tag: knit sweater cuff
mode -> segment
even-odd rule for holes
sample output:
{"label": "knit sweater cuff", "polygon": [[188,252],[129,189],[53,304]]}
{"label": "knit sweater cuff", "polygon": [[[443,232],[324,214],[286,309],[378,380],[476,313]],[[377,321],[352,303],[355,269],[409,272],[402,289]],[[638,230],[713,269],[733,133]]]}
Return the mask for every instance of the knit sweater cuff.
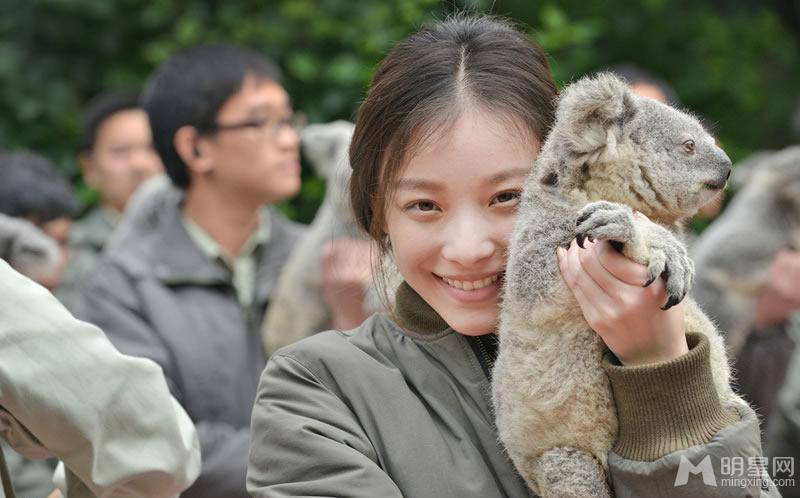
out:
{"label": "knit sweater cuff", "polygon": [[622,366],[612,353],[607,352],[603,361],[603,367],[609,377],[616,404],[619,423],[619,434],[613,451],[623,458],[640,461],[653,461],[675,451],[709,442],[721,428],[739,421],[739,415],[723,408],[714,385],[709,357],[710,344],[706,336],[696,333],[687,333],[688,353],[672,360],[647,365],[631,366]]}

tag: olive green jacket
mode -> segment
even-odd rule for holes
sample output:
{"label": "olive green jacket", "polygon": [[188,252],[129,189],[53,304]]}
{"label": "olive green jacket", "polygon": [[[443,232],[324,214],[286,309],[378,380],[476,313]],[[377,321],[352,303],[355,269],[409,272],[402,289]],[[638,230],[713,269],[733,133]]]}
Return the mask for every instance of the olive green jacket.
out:
{"label": "olive green jacket", "polygon": [[[425,302],[401,288],[397,297],[397,318],[405,327],[385,314],[375,314],[355,330],[323,332],[275,352],[262,375],[252,419],[252,442],[246,487],[253,498],[315,496],[438,498],[532,497],[499,443],[491,408],[490,380],[474,340],[449,329]],[[725,418],[713,387],[708,356],[710,348],[706,339],[690,336],[690,352],[676,360],[645,367],[607,366],[619,412],[639,416],[620,418],[620,443],[609,455],[610,472],[616,497],[644,497],[761,496],[780,496],[767,476],[763,493],[758,485],[744,489],[724,485],[722,478],[736,478],[723,466],[728,457],[760,457],[761,449],[756,414],[746,409]],[[637,460],[636,455],[651,455]]]}

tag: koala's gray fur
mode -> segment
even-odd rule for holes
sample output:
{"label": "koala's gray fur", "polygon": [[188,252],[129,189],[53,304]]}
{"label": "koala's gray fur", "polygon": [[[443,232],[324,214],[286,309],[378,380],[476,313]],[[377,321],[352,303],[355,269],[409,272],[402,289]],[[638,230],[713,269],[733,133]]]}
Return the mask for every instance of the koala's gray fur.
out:
{"label": "koala's gray fur", "polygon": [[12,268],[34,280],[50,273],[55,270],[61,260],[61,252],[56,242],[33,224],[23,219],[0,214],[0,259],[6,260]]}
{"label": "koala's gray fur", "polygon": [[[634,95],[622,81],[607,73],[573,83],[561,95],[554,125],[525,184],[516,225],[510,245],[499,331],[499,353],[493,375],[493,398],[499,435],[516,467],[532,489],[542,497],[610,496],[606,481],[607,455],[616,437],[618,425],[609,382],[601,366],[604,342],[587,324],[574,297],[561,278],[555,249],[585,238],[614,240],[626,256],[648,267],[651,281],[663,275],[669,296],[665,308],[682,301],[692,282],[693,266],[676,234],[681,223],[724,186],[730,172],[730,161],[695,118],[648,98]],[[724,406],[743,403],[729,388],[729,367],[722,338],[691,299],[686,304],[686,331],[707,334],[711,344],[711,361],[715,384]],[[694,140],[694,152],[688,150],[687,140]],[[633,215],[636,209],[652,221]]]}
{"label": "koala's gray fur", "polygon": [[733,176],[742,187],[725,211],[702,235],[693,248],[693,258],[697,264],[698,276],[693,295],[727,335],[727,342],[733,355],[738,352],[751,328],[758,297],[768,279],[770,264],[779,250],[800,250],[800,146],[792,146],[778,152],[758,152],[735,166]]}
{"label": "koala's gray fur", "polygon": [[[324,244],[338,238],[366,238],[357,224],[350,204],[349,185],[351,173],[348,157],[348,151],[354,125],[344,120],[330,123],[310,125],[301,132],[301,141],[304,153],[320,176],[327,180],[325,197],[308,230],[293,252],[282,272],[264,321],[263,332],[264,342],[268,353],[316,333],[332,328],[332,317],[322,295],[322,264],[321,255]],[[365,310],[370,312],[382,309],[381,301],[376,290],[370,287],[366,292]]]}
{"label": "koala's gray fur", "polygon": [[125,210],[117,225],[104,246],[104,252],[114,252],[118,246],[128,239],[131,230],[141,231],[142,226],[156,227],[166,205],[178,203],[184,194],[183,190],[174,186],[170,180],[164,173],[149,179],[138,187],[126,204]]}

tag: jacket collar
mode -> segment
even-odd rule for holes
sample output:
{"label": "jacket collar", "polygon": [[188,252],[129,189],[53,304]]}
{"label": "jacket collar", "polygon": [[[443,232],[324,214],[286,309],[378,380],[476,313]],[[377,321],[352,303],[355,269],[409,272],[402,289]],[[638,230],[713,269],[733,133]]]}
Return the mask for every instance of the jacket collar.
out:
{"label": "jacket collar", "polygon": [[408,284],[404,281],[399,286],[395,296],[395,320],[404,329],[425,336],[437,335],[449,329],[449,326],[439,314]]}
{"label": "jacket collar", "polygon": [[181,221],[181,199],[177,202],[170,202],[162,212],[152,221],[155,226],[150,227],[155,233],[150,252],[150,260],[155,277],[167,285],[198,284],[213,285],[231,283],[231,273],[223,265],[212,260],[205,255],[200,247],[194,242]]}
{"label": "jacket collar", "polygon": [[[190,236],[182,222],[181,200],[177,202],[170,202],[152,222],[151,226],[142,228],[152,230],[155,234],[150,254],[150,259],[155,277],[166,285],[232,285],[232,274],[223,262],[210,259]],[[273,232],[266,244],[262,244],[255,252],[256,262],[256,286],[254,294],[254,303],[263,304],[268,300],[274,286],[283,263],[280,252],[272,249],[285,236],[280,225],[272,224]],[[274,213],[270,211],[270,217],[274,220]]]}

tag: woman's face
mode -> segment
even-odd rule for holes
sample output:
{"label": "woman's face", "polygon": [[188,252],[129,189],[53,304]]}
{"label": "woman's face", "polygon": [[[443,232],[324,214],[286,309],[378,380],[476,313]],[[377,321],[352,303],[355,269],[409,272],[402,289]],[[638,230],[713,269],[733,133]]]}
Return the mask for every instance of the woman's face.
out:
{"label": "woman's face", "polygon": [[408,283],[454,330],[466,335],[482,335],[496,330],[499,313],[500,294],[508,244],[524,180],[538,153],[540,145],[539,141],[523,140],[517,128],[488,113],[469,112],[462,115],[449,132],[414,155],[400,172],[388,205],[385,226],[399,270]]}

